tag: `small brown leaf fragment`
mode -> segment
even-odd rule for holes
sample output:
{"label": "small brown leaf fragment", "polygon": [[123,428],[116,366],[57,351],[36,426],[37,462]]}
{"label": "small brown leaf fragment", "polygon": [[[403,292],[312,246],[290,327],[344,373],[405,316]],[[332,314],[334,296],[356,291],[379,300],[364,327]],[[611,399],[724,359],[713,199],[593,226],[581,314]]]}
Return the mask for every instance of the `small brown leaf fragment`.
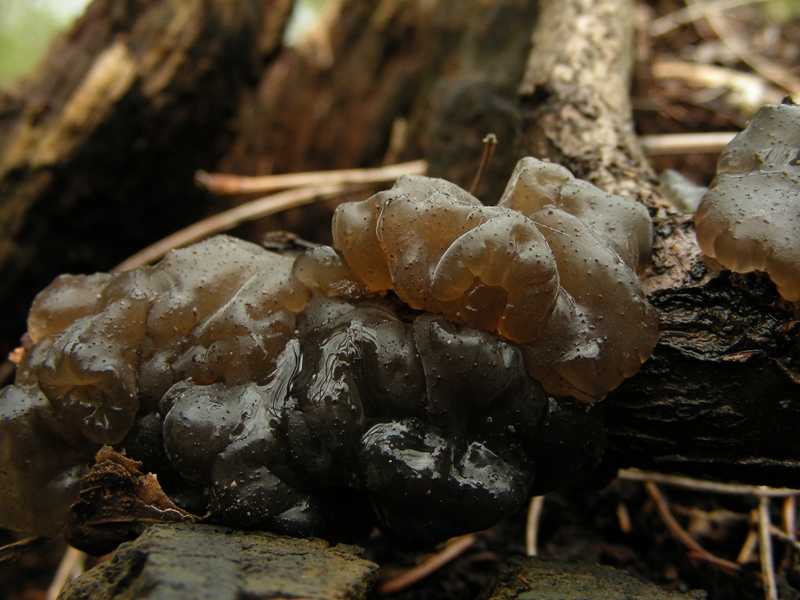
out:
{"label": "small brown leaf fragment", "polygon": [[122,542],[135,539],[149,526],[155,523],[173,522],[194,523],[199,519],[175,505],[162,490],[156,476],[152,474],[142,474],[139,470],[142,463],[123,455],[108,446],[103,446],[96,456],[96,464],[81,479],[78,499],[72,507],[66,526],[66,538],[71,545],[90,554],[101,555],[110,552]]}

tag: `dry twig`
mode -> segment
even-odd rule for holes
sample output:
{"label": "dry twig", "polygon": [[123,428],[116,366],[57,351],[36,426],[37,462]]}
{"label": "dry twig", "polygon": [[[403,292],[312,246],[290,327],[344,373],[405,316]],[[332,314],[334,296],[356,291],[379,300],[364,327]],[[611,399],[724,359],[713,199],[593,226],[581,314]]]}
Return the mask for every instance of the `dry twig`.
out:
{"label": "dry twig", "polygon": [[788,488],[775,488],[737,484],[733,484],[700,480],[682,476],[669,475],[660,473],[644,471],[637,469],[622,469],[617,473],[620,479],[645,482],[655,482],[698,491],[731,495],[747,495],[777,497],[800,495],[800,490]]}
{"label": "dry twig", "polygon": [[693,554],[698,556],[709,562],[736,573],[742,568],[739,564],[717,557],[708,551],[697,542],[680,524],[675,518],[662,494],[654,481],[645,481],[645,487],[648,493],[655,503],[657,511],[667,527],[685,546],[691,550]]}
{"label": "dry twig", "polygon": [[15,542],[10,543],[0,546],[0,563],[16,561],[20,556],[26,552],[32,551],[37,549],[49,540],[40,536],[31,536]]}
{"label": "dry twig", "polygon": [[387,581],[379,586],[379,594],[386,596],[403,590],[426,577],[457,557],[475,543],[476,539],[474,533],[450,539],[443,550],[435,554],[420,564],[397,577]]}
{"label": "dry twig", "polygon": [[[757,540],[761,570],[761,579],[766,600],[778,600],[777,588],[772,543],[772,536],[778,537],[797,547],[795,527],[795,497],[800,491],[795,489],[720,483],[693,479],[686,477],[645,472],[634,469],[624,469],[619,472],[620,478],[644,482],[647,492],[655,503],[658,513],[670,531],[686,546],[691,550],[689,555],[709,562],[727,571],[735,572],[741,570],[741,565],[750,560]],[[694,490],[730,495],[755,495],[758,499],[758,507],[751,519],[751,525],[755,525],[755,531],[751,528],[735,563],[713,555],[700,545],[676,520],[655,481]],[[783,517],[785,532],[771,524],[769,512],[769,500],[773,497],[784,497]]]}
{"label": "dry twig", "polygon": [[785,96],[784,92],[772,86],[759,74],[744,72],[722,67],[680,60],[658,60],[653,62],[651,69],[653,77],[657,79],[669,79],[682,81],[694,88],[703,90],[723,88],[737,95],[740,99],[735,102],[731,100],[748,118],[765,103],[779,104]]}
{"label": "dry twig", "polygon": [[[681,25],[687,24],[703,17],[702,13],[696,5],[689,5],[682,9],[676,10],[657,19],[653,20],[648,29],[648,34],[653,37],[659,37],[673,30]],[[719,1],[708,3],[707,8],[718,12],[726,10],[748,5],[758,2],[768,2],[772,0],[717,0]]]}
{"label": "dry twig", "polygon": [[766,496],[759,496],[758,513],[758,530],[759,556],[763,581],[763,587],[766,600],[778,600],[777,588],[774,568],[774,564],[770,531],[769,498]]}
{"label": "dry twig", "polygon": [[170,250],[192,244],[212,235],[229,230],[245,222],[254,220],[317,201],[365,189],[368,183],[391,181],[404,174],[421,173],[427,169],[427,163],[421,160],[373,169],[358,169],[335,171],[300,173],[255,178],[200,172],[196,175],[198,182],[217,193],[236,193],[262,191],[290,187],[295,188],[250,201],[197,222],[168,236],[136,253],[115,267],[112,271],[126,271],[155,261],[161,258]]}
{"label": "dry twig", "polygon": [[198,171],[195,176],[196,183],[215,194],[220,195],[255,193],[266,193],[284,189],[335,184],[375,183],[392,181],[406,174],[423,174],[427,169],[427,164],[423,159],[409,162],[368,169],[355,169],[294,173],[253,177]]}
{"label": "dry twig", "polygon": [[192,244],[212,235],[229,230],[243,223],[293,208],[365,188],[360,185],[338,183],[329,185],[293,189],[257,199],[199,221],[166,237],[136,253],[115,267],[113,271],[117,272],[129,270],[155,261],[161,258],[170,250]]}
{"label": "dry twig", "polygon": [[626,504],[623,502],[619,502],[616,509],[616,513],[621,533],[627,534],[632,531],[632,523],[629,511]]}
{"label": "dry twig", "polygon": [[753,555],[758,543],[758,535],[755,527],[758,522],[758,510],[753,510],[750,516],[749,522],[750,526],[747,535],[740,551],[737,557],[736,562],[740,564],[744,564],[753,560]]}
{"label": "dry twig", "polygon": [[471,195],[476,196],[495,150],[498,141],[496,135],[492,133],[488,133],[482,141],[484,145],[482,157],[474,179],[469,190]]}
{"label": "dry twig", "polygon": [[796,496],[789,496],[785,498],[782,507],[782,515],[783,527],[789,541],[796,545],[797,541],[796,534]]}
{"label": "dry twig", "polygon": [[538,552],[537,544],[539,525],[541,517],[544,500],[544,496],[533,496],[530,501],[526,524],[526,554],[529,556],[536,556]]}
{"label": "dry twig", "polygon": [[46,593],[46,600],[56,600],[62,589],[69,581],[83,572],[85,561],[87,554],[70,546],[66,549],[53,580]]}
{"label": "dry twig", "polygon": [[713,132],[711,133],[668,134],[639,136],[639,141],[645,154],[649,156],[694,153],[720,153],[734,137],[735,132]]}

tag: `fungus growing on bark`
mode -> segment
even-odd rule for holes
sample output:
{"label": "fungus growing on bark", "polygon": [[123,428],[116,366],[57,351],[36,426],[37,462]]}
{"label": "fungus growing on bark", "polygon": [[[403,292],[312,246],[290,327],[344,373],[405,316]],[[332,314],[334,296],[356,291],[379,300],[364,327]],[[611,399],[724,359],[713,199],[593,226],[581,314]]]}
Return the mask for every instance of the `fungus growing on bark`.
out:
{"label": "fungus growing on bark", "polygon": [[[647,359],[658,332],[633,271],[591,225],[547,202],[528,216],[506,207],[484,207],[462,190],[442,180],[404,176],[394,188],[363,202],[343,205],[334,218],[335,248],[318,247],[294,260],[223,235],[169,254],[157,265],[114,275],[62,276],[37,297],[30,312],[29,343],[14,384],[0,392],[0,524],[54,536],[64,521],[80,475],[103,444],[130,451],[157,472],[173,500],[217,522],[296,535],[330,535],[365,519],[367,504],[374,508],[373,520],[398,537],[427,542],[485,527],[518,510],[531,492],[541,493],[575,482],[599,461],[604,443],[601,407],[593,404]],[[384,296],[391,289],[405,304]]]}
{"label": "fungus growing on bark", "polygon": [[[552,394],[573,396],[588,402],[600,400],[626,377],[632,376],[649,356],[658,338],[657,317],[646,301],[634,269],[650,257],[651,227],[647,210],[635,202],[606,193],[588,183],[574,179],[565,168],[532,159],[521,160],[498,207],[483,206],[468,193],[447,181],[419,176],[402,176],[392,189],[361,202],[340,205],[333,220],[334,245],[352,272],[352,288],[363,284],[372,293],[392,291],[413,309],[444,313],[449,319],[499,334],[522,345],[527,369]],[[341,293],[324,284],[327,259],[315,268],[309,254],[302,268],[306,283],[334,296]]]}
{"label": "fungus growing on bark", "polygon": [[780,105],[766,105],[759,110],[744,130],[733,139],[720,156],[715,178],[700,204],[695,216],[698,243],[706,255],[717,260],[725,268],[738,272],[765,271],[776,285],[779,293],[786,300],[800,303],[800,107],[789,100]]}

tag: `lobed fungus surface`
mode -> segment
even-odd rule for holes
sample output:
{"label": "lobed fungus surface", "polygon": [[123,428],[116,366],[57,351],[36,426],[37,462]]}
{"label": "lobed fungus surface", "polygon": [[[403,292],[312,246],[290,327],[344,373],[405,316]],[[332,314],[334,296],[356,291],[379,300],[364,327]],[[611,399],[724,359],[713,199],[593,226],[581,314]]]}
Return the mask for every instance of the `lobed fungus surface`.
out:
{"label": "lobed fungus surface", "polygon": [[717,260],[726,268],[738,272],[764,271],[769,275],[783,299],[800,303],[800,106],[786,101],[780,105],[766,105],[759,110],[744,130],[733,139],[720,156],[716,176],[700,204],[695,216],[698,243],[706,255]]}
{"label": "lobed fungus surface", "polygon": [[[104,444],[145,462],[176,503],[212,521],[297,535],[337,535],[367,530],[374,522],[396,537],[428,542],[487,527],[520,509],[528,497],[574,483],[594,467],[604,449],[602,406],[595,403],[646,360],[658,334],[654,315],[646,303],[632,267],[641,255],[621,257],[607,241],[609,219],[581,220],[590,208],[563,210],[547,182],[544,189],[551,201],[530,204],[530,196],[543,178],[519,176],[504,198],[509,205],[525,198],[526,214],[505,206],[486,207],[451,183],[423,177],[402,177],[394,188],[363,202],[342,205],[334,217],[334,247],[316,247],[294,259],[224,235],[170,253],[157,265],[114,275],[62,276],[37,296],[30,313],[26,350],[14,383],[0,393],[0,525],[55,536],[64,524],[81,475]],[[592,207],[623,202],[593,189],[574,194],[601,198]],[[640,234],[614,232],[625,248],[640,248]]]}
{"label": "lobed fungus surface", "polygon": [[[442,313],[454,321],[496,333],[521,345],[526,367],[550,394],[574,396],[584,401],[599,401],[625,378],[634,374],[649,356],[658,338],[657,317],[646,301],[636,271],[649,257],[652,238],[649,215],[642,205],[604,192],[586,182],[575,180],[565,168],[528,158],[519,162],[499,206],[484,206],[468,193],[447,181],[419,176],[402,176],[393,188],[362,202],[342,204],[333,219],[334,248],[340,253],[337,287],[364,289],[374,294],[390,290],[413,309]],[[312,253],[296,264],[295,273],[311,286],[331,296],[342,293],[327,282],[332,251],[315,267]]]}

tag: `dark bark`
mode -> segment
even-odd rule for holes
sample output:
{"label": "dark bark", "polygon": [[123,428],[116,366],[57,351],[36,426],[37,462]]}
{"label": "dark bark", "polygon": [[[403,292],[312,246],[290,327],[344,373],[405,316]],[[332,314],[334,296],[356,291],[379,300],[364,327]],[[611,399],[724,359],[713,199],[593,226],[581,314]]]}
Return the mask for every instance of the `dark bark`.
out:
{"label": "dark bark", "polygon": [[781,487],[800,488],[800,327],[766,276],[725,273],[703,284],[650,293],[649,299],[660,311],[662,337],[653,355],[637,376],[624,382],[606,401],[607,426],[611,444],[604,461],[615,468],[629,466]]}

